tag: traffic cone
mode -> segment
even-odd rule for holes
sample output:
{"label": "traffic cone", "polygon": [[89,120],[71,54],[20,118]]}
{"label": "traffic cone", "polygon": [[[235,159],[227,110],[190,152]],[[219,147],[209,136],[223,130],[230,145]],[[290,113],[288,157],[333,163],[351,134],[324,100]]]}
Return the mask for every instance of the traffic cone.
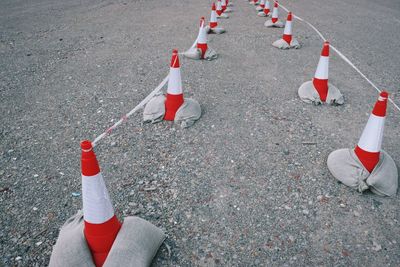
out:
{"label": "traffic cone", "polygon": [[216,11],[218,19],[219,18],[229,18],[229,16],[223,13],[222,5],[221,0],[218,0],[217,2],[217,6]]}
{"label": "traffic cone", "polygon": [[374,107],[367,123],[364,129],[357,145],[354,151],[358,158],[366,169],[371,173],[379,161],[383,137],[386,112],[388,96],[388,92],[381,92],[377,101]]}
{"label": "traffic cone", "polygon": [[228,3],[227,0],[221,0],[221,6],[223,13],[229,13],[233,11],[228,7]]}
{"label": "traffic cone", "polygon": [[317,68],[313,80],[313,84],[318,93],[320,97],[321,101],[325,102],[327,97],[328,91],[328,85],[329,63],[329,42],[325,40]]}
{"label": "traffic cone", "polygon": [[208,48],[207,41],[207,33],[205,29],[205,20],[203,16],[201,19],[200,25],[201,29],[200,28],[199,36],[196,47],[201,50],[201,59],[204,59],[204,56]]}
{"label": "traffic cone", "polygon": [[265,0],[264,7],[265,8],[256,15],[263,17],[266,17],[270,15],[270,5],[269,0]]}
{"label": "traffic cone", "polygon": [[282,28],[284,27],[284,23],[281,21],[279,19],[278,3],[276,0],[274,3],[273,12],[272,10],[272,15],[271,19],[267,20],[264,25],[267,27],[273,27]]}
{"label": "traffic cone", "polygon": [[303,83],[298,92],[300,97],[304,102],[318,104],[325,103],[336,105],[340,105],[344,103],[344,98],[340,91],[334,86],[328,83],[329,63],[329,42],[325,40],[317,68],[313,80]]}
{"label": "traffic cone", "polygon": [[398,170],[395,162],[389,154],[381,148],[383,139],[385,121],[388,97],[388,93],[384,91],[379,94],[378,99],[375,104],[371,114],[356,147],[350,149],[346,148],[336,150],[330,153],[327,160],[327,166],[333,177],[334,177],[342,183],[360,192],[362,192],[368,189],[375,194],[382,196],[392,196],[396,194],[398,187]]}
{"label": "traffic cone", "polygon": [[114,213],[113,207],[99,167],[91,142],[86,140],[81,143],[82,154],[81,159],[82,181],[82,195],[83,205],[84,227],[84,235],[91,252],[94,262],[97,267],[102,266],[106,259],[116,237],[121,227],[121,225]]}
{"label": "traffic cone", "polygon": [[259,6],[256,7],[257,12],[258,11],[262,11],[265,7],[265,0],[260,0],[260,2]]}
{"label": "traffic cone", "polygon": [[259,5],[258,0],[254,0],[250,1],[250,4],[254,5],[258,5],[258,3]]}
{"label": "traffic cone", "polygon": [[215,3],[212,3],[211,17],[210,18],[209,27],[208,32],[211,33],[215,33],[220,34],[226,31],[225,30],[225,29],[221,27],[218,27],[218,24],[216,12],[216,7]]}
{"label": "traffic cone", "polygon": [[167,92],[165,103],[165,111],[164,120],[173,121],[175,117],[176,112],[184,102],[182,87],[180,68],[179,58],[177,50],[173,50],[170,67]]}
{"label": "traffic cone", "polygon": [[292,14],[293,13],[289,12],[287,18],[287,20],[285,24],[284,32],[282,38],[278,40],[273,43],[273,46],[282,49],[296,48],[300,48],[300,44],[298,42],[292,35]]}

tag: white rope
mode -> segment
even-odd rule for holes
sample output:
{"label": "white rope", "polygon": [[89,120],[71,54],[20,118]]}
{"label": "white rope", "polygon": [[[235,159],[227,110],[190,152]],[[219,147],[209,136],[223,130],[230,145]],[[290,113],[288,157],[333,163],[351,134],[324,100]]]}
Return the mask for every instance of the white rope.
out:
{"label": "white rope", "polygon": [[[330,44],[330,47],[346,62],[356,71],[375,89],[380,93],[381,91],[378,87],[361,72],[348,58],[335,47]],[[292,14],[296,19],[305,23],[311,27],[321,38],[324,42],[326,39],[318,29],[313,25],[309,22],[297,16],[292,13]],[[400,111],[400,107],[390,98],[389,97],[389,102],[393,104],[394,108]],[[279,7],[280,7],[287,12],[289,12],[289,11],[286,7],[279,3]]]}

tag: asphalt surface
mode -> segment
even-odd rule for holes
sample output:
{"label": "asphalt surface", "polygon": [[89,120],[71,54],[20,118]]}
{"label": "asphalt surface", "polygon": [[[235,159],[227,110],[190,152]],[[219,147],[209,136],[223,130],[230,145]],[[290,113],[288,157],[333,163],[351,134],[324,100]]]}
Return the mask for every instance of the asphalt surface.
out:
{"label": "asphalt surface", "polygon": [[[307,105],[298,99],[297,90],[302,83],[313,78],[323,41],[306,25],[294,20],[294,34],[303,46],[300,50],[280,51],[270,44],[282,35],[282,29],[268,29],[263,26],[265,18],[257,17],[253,6],[242,0],[235,0],[231,19],[219,21],[227,30],[226,34],[209,37],[209,44],[221,55],[216,61],[204,62],[180,59],[185,95],[200,101],[204,115],[193,127],[183,130],[168,122],[142,126],[140,111],[95,148],[118,217],[137,215],[164,229],[168,238],[153,261],[155,266],[400,266],[399,195],[386,199],[369,193],[361,195],[337,182],[327,170],[326,159],[331,151],[356,145],[378,93],[337,55],[331,52],[330,81],[342,91],[346,102],[344,106],[336,107]],[[197,34],[199,16],[209,17],[209,1],[153,1],[38,0],[34,1],[4,0],[0,3],[0,196],[0,266],[47,266],[61,224],[81,207],[80,182],[80,140],[92,140],[137,104],[167,76],[171,50],[177,48],[182,51],[190,47]],[[400,103],[399,47],[400,1],[349,0],[343,1],[313,0],[289,1],[281,1],[296,14],[312,23],[377,85],[389,91],[396,102]],[[400,166],[399,113],[389,105],[383,147]],[[284,19],[286,15],[281,9],[280,16]]]}

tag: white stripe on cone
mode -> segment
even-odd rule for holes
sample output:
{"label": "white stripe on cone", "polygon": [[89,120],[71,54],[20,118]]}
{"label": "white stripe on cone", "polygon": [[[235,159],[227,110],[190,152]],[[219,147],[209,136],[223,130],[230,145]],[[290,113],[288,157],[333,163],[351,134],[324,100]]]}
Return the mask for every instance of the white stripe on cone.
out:
{"label": "white stripe on cone", "polygon": [[278,18],[279,17],[278,12],[278,8],[277,8],[274,6],[272,14],[272,18]]}
{"label": "white stripe on cone", "polygon": [[328,80],[329,68],[329,56],[320,56],[319,62],[314,77],[317,79],[324,80]]}
{"label": "white stripe on cone", "polygon": [[168,84],[167,93],[171,95],[179,95],[183,94],[182,88],[182,84],[181,77],[180,68],[172,68],[171,66],[170,70]]}
{"label": "white stripe on cone", "polygon": [[292,21],[286,21],[286,22],[284,30],[284,35],[292,35]]}
{"label": "white stripe on cone", "polygon": [[82,175],[82,194],[83,208],[84,220],[89,223],[96,224],[101,224],[111,219],[114,215],[114,210],[106,187],[101,172],[96,175],[92,176],[86,176]]}
{"label": "white stripe on cone", "polygon": [[358,147],[359,147],[365,151],[370,152],[380,152],[383,138],[384,126],[385,121],[385,117],[382,117],[371,114],[358,143]]}
{"label": "white stripe on cone", "polygon": [[197,43],[200,44],[207,44],[207,34],[203,23],[203,25],[200,30],[199,35],[199,37]]}
{"label": "white stripe on cone", "polygon": [[217,23],[217,18],[216,13],[213,9],[211,12],[210,23],[215,23],[213,22]]}
{"label": "white stripe on cone", "polygon": [[264,9],[266,9],[270,10],[270,5],[269,0],[265,0],[265,5]]}

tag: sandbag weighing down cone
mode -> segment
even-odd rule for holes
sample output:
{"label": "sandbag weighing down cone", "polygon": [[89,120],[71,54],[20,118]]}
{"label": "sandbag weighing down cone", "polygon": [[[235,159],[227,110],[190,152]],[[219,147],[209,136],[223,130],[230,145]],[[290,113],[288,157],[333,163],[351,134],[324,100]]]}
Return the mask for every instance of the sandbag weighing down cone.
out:
{"label": "sandbag weighing down cone", "polygon": [[293,48],[297,49],[300,48],[300,45],[296,38],[295,39],[292,35],[292,26],[293,28],[292,21],[292,14],[293,13],[289,12],[287,18],[287,20],[285,24],[284,32],[282,38],[276,41],[272,44],[275,47],[282,49],[288,49]]}
{"label": "sandbag weighing down cone", "polygon": [[271,19],[268,20],[263,24],[267,27],[283,28],[284,27],[284,23],[280,20],[279,21],[279,17],[278,2],[276,1],[275,0],[271,18]]}
{"label": "sandbag weighing down cone", "polygon": [[261,17],[267,17],[269,16],[271,12],[270,11],[270,5],[269,0],[265,0],[264,6],[263,10],[259,11],[257,15]]}
{"label": "sandbag weighing down cone", "polygon": [[333,152],[328,156],[327,164],[330,171],[333,176],[344,184],[360,192],[370,189],[374,193],[383,196],[392,196],[396,194],[398,186],[398,171],[395,163],[388,153],[381,149],[382,144],[388,96],[388,92],[381,92],[355,149],[340,149]]}
{"label": "sandbag weighing down cone", "polygon": [[233,6],[233,3],[228,0],[226,0],[227,4],[228,8],[229,7]]}
{"label": "sandbag weighing down cone", "polygon": [[209,60],[210,61],[216,59],[218,56],[215,50],[214,50],[208,46],[208,40],[207,35],[208,27],[206,28],[205,24],[205,20],[203,16],[200,20],[200,26],[198,36],[196,40],[196,45],[191,47],[191,48],[184,52],[183,55],[188,58],[200,60],[201,59]]}
{"label": "sandbag weighing down cone", "polygon": [[216,7],[215,3],[212,3],[212,7],[210,19],[209,25],[206,32],[211,33],[221,34],[225,32],[225,29],[222,27],[218,26],[218,23],[216,11]]}
{"label": "sandbag weighing down cone", "polygon": [[260,2],[258,6],[256,6],[256,10],[258,11],[262,11],[265,7],[265,0],[260,0]]}
{"label": "sandbag weighing down cone", "polygon": [[301,100],[307,103],[312,103],[316,105],[325,103],[333,105],[342,105],[344,102],[344,98],[340,91],[334,86],[328,82],[329,64],[329,42],[325,41],[323,47],[317,68],[313,80],[303,83],[298,90],[298,94]]}
{"label": "sandbag weighing down cone", "polygon": [[227,0],[221,0],[221,8],[223,13],[228,13],[232,12],[232,9],[228,7],[228,3]]}
{"label": "sandbag weighing down cone", "polygon": [[161,92],[154,96],[145,106],[143,114],[143,121],[146,122],[156,123],[165,120],[173,121],[178,124],[180,124],[183,129],[192,126],[201,116],[201,108],[199,103],[195,100],[188,98],[184,98],[183,94],[179,58],[177,50],[173,50],[168,81],[167,95],[165,97]]}
{"label": "sandbag weighing down cone", "polygon": [[216,11],[217,17],[217,18],[221,18],[225,19],[229,18],[229,16],[223,12],[222,5],[222,4],[221,0],[218,0],[217,3]]}
{"label": "sandbag weighing down cone", "polygon": [[83,211],[78,211],[75,215],[68,219],[62,227],[51,256],[49,266],[53,267],[76,266],[87,266],[96,267],[103,266],[107,267],[122,266],[150,266],[152,260],[158,249],[166,237],[162,231],[150,223],[136,217],[127,217],[121,225],[114,213],[110,198],[102,176],[100,170],[92,145],[90,141],[84,141],[81,143],[82,155],[81,159],[82,167],[82,187]]}

